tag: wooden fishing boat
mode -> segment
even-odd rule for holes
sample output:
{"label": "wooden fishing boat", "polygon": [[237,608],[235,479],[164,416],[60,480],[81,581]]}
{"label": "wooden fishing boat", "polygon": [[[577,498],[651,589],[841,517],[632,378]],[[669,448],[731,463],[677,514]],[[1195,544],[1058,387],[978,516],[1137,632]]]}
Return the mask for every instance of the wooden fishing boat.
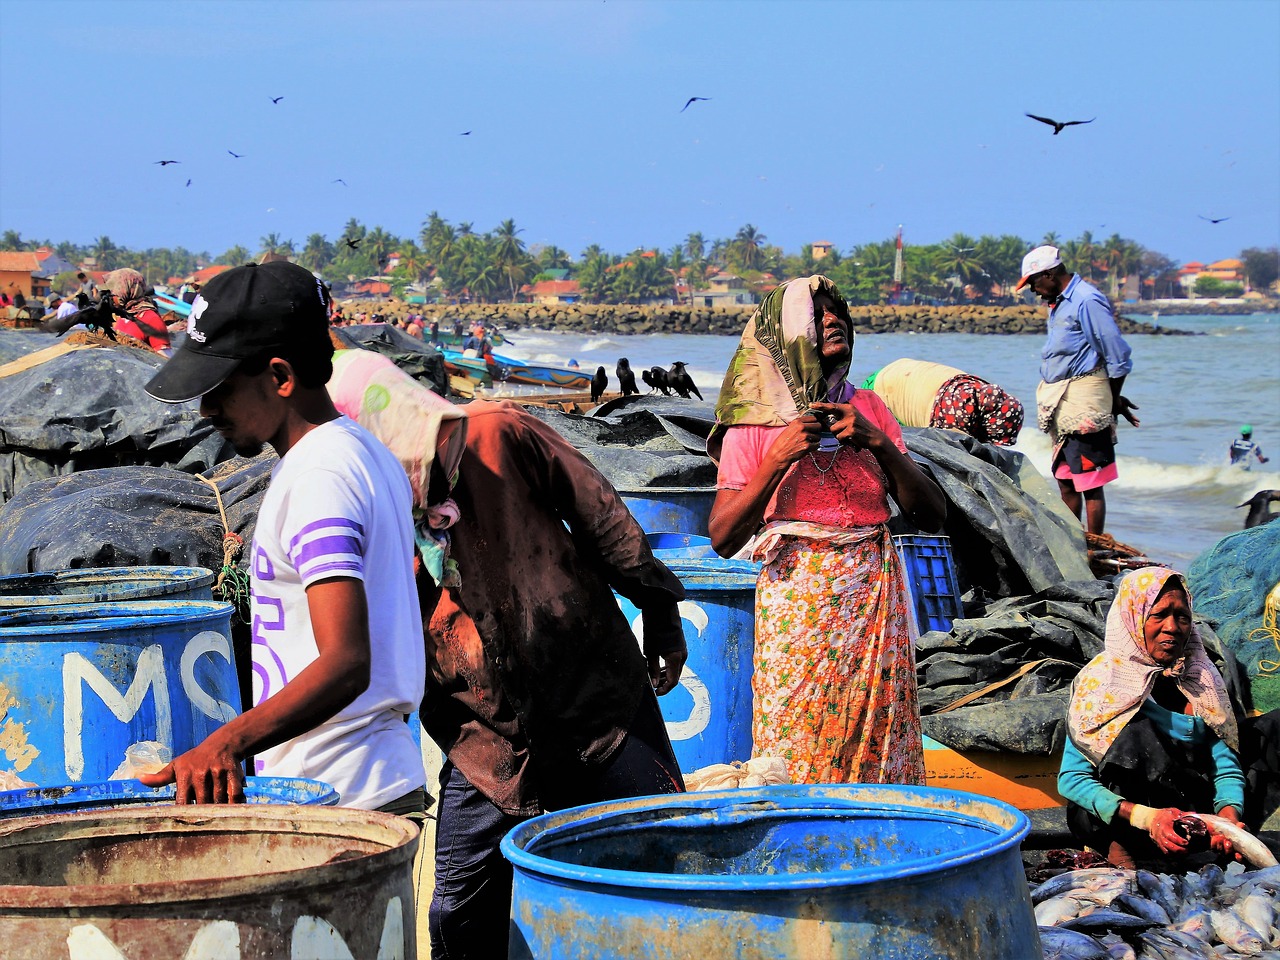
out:
{"label": "wooden fishing boat", "polygon": [[478,367],[486,369],[495,381],[579,390],[590,389],[591,376],[579,369],[527,362],[496,353],[491,355],[493,364],[488,366],[479,357],[467,356],[464,352],[445,347],[441,347],[447,366],[452,363],[461,369]]}

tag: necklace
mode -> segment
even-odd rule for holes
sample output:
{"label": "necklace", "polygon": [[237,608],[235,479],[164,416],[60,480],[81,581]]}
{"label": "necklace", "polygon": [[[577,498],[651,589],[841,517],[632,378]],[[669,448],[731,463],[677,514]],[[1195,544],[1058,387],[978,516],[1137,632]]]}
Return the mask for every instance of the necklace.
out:
{"label": "necklace", "polygon": [[809,457],[820,476],[819,483],[820,486],[825,485],[825,477],[834,467],[837,460],[844,448],[840,445],[831,455],[825,468],[819,463],[813,451],[809,451]]}

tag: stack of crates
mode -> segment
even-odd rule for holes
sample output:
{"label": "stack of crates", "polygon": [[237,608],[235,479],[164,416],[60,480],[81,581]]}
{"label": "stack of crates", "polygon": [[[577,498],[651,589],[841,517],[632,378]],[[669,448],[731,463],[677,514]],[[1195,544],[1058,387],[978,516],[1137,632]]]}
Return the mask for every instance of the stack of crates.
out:
{"label": "stack of crates", "polygon": [[901,560],[921,633],[950,630],[953,620],[964,615],[949,537],[942,536],[908,535],[895,535],[893,539]]}

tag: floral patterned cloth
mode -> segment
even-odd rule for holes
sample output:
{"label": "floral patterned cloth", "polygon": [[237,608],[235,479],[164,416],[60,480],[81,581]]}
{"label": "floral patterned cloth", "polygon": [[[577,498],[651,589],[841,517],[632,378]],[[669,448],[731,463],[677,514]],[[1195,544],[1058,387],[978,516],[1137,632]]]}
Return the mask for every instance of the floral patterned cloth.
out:
{"label": "floral patterned cloth", "polygon": [[1171,676],[1198,716],[1233,750],[1240,751],[1237,725],[1221,675],[1208,658],[1194,624],[1183,656],[1171,668],[1163,668],[1148,654],[1144,642],[1144,624],[1166,582],[1172,578],[1190,595],[1182,575],[1164,567],[1147,567],[1128,573],[1121,582],[1107,619],[1103,652],[1091,660],[1074,679],[1068,714],[1068,731],[1072,742],[1096,767],[1121,731],[1138,712],[1160,674]]}
{"label": "floral patterned cloth", "polygon": [[1024,410],[1022,403],[999,387],[968,374],[961,374],[945,382],[936,395],[929,426],[959,430],[985,443],[1009,446],[1014,445],[1023,426]]}
{"label": "floral patterned cloth", "polygon": [[846,782],[923,784],[925,775],[914,661],[914,632],[901,564],[886,528],[876,525],[824,539],[788,535],[775,542],[757,583],[755,657],[753,678],[755,755],[782,757],[794,783]]}

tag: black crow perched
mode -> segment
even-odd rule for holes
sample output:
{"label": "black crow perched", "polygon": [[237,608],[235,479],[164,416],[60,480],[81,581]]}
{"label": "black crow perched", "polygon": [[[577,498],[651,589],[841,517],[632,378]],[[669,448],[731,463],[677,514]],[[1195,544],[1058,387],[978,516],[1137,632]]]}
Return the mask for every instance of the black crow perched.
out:
{"label": "black crow perched", "polygon": [[597,370],[591,382],[591,399],[593,403],[597,403],[607,388],[608,380],[606,370],[604,366],[598,366]]}
{"label": "black crow perched", "polygon": [[1270,512],[1269,506],[1270,502],[1280,502],[1280,491],[1274,490],[1262,490],[1236,508],[1249,507],[1249,511],[1244,524],[1244,529],[1248,529],[1265,524],[1277,519],[1280,515]]}
{"label": "black crow perched", "polygon": [[639,393],[636,383],[635,376],[629,364],[628,358],[619,358],[616,366],[615,373],[619,382],[619,388],[623,397]]}
{"label": "black crow perched", "polygon": [[691,393],[702,400],[702,396],[696,385],[687,371],[685,362],[672,362],[668,376],[669,385],[682,397],[689,398]]}
{"label": "black crow perched", "polygon": [[114,330],[114,317],[118,311],[113,307],[110,295],[105,295],[97,301],[91,301],[89,305],[73,313],[61,318],[51,317],[43,321],[41,325],[42,331],[60,336],[76,324],[83,324],[88,327],[101,329],[112,341],[117,339]]}
{"label": "black crow perched", "polygon": [[651,392],[658,391],[667,396],[671,395],[668,371],[660,366],[654,366],[642,372],[642,380],[651,387]]}

